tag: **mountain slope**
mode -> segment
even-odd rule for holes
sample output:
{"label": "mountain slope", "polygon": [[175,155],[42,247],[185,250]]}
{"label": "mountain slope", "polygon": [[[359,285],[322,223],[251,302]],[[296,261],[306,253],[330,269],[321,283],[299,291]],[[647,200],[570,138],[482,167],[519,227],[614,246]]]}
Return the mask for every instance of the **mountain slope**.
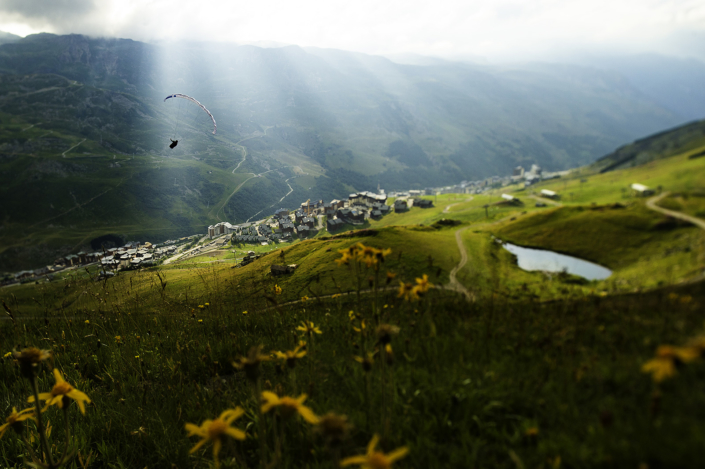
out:
{"label": "mountain slope", "polygon": [[[292,207],[304,200],[340,197],[359,190],[420,188],[508,173],[515,165],[536,163],[551,171],[588,163],[628,140],[679,123],[677,115],[655,104],[618,75],[582,67],[539,64],[510,67],[494,67],[453,63],[419,66],[395,64],[387,59],[342,51],[291,46],[270,49],[219,44],[149,44],[123,39],[93,39],[77,35],[37,34],[0,47],[0,196],[5,203],[0,207],[0,270],[51,261],[56,255],[87,246],[92,238],[111,233],[130,239],[160,240],[206,230],[206,225],[222,220],[241,223],[257,214],[266,215],[279,206]],[[212,136],[210,124],[198,108],[162,100],[174,91],[194,95],[216,115],[219,133]],[[168,149],[169,137],[181,141],[175,150]]]}

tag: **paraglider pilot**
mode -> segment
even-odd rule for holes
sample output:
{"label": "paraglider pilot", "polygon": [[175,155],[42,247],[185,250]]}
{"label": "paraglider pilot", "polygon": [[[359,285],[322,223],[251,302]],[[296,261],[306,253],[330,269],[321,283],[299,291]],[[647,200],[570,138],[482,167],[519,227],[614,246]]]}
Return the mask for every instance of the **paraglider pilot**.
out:
{"label": "paraglider pilot", "polygon": [[172,149],[176,147],[178,143],[178,140],[176,140],[170,139],[172,143],[171,143],[169,147]]}

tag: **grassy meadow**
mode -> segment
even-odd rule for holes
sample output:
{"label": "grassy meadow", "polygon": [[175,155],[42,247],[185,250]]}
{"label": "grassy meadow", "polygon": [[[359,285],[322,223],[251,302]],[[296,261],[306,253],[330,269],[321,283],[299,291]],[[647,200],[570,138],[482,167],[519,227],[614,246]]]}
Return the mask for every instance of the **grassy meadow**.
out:
{"label": "grassy meadow", "polygon": [[[0,467],[22,467],[36,460],[73,468],[172,467],[414,467],[423,468],[698,467],[704,465],[705,428],[703,286],[705,238],[702,230],[649,210],[642,199],[620,190],[637,181],[673,192],[662,204],[696,213],[696,188],[705,160],[678,156],[598,176],[577,172],[565,180],[548,181],[531,190],[508,187],[481,195],[450,194],[436,197],[436,207],[389,215],[354,231],[322,232],[312,239],[254,249],[262,257],[245,267],[235,264],[249,246],[231,246],[178,262],[97,280],[95,267],[66,272],[51,280],[0,289],[4,317],[0,321],[0,397],[8,425],[0,428]],[[567,274],[523,271],[495,238],[525,246],[550,249],[600,263],[614,272],[607,280],[589,281]],[[30,408],[27,398],[34,393],[33,382],[49,401],[40,424],[11,411]],[[574,192],[553,206],[536,207],[532,191],[563,186]],[[52,357],[24,369],[29,355],[13,355],[29,347],[52,350]],[[298,264],[296,273],[273,278],[270,265]],[[501,192],[513,192],[522,202],[518,205],[498,204]],[[53,370],[85,396],[58,382]],[[468,259],[461,269],[462,247]],[[85,404],[85,416],[74,401]]]}

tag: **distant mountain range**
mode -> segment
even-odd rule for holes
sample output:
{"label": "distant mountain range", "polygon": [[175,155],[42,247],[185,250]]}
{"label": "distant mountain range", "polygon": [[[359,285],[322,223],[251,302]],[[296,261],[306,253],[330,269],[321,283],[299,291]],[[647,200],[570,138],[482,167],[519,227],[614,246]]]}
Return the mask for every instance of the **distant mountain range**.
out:
{"label": "distant mountain range", "polygon": [[[152,241],[200,231],[222,218],[238,223],[278,205],[291,207],[307,199],[340,197],[357,190],[424,188],[509,173],[514,166],[536,163],[548,170],[559,170],[590,163],[617,147],[642,136],[692,120],[705,101],[694,81],[705,68],[701,63],[653,59],[679,72],[654,75],[648,66],[607,65],[529,64],[496,66],[405,57],[421,65],[398,64],[386,58],[336,50],[291,46],[267,48],[205,43],[150,44],[124,39],[96,39],[78,35],[36,34],[22,38],[0,35],[0,98],[0,197],[7,202],[0,205],[0,267],[21,264],[31,243],[35,259],[88,243],[92,237],[113,232],[132,239],[149,236]],[[214,137],[194,110],[161,102],[174,91],[195,96],[216,116],[219,131]],[[52,237],[29,225],[51,219]],[[167,147],[171,136],[181,140],[175,151]]]}

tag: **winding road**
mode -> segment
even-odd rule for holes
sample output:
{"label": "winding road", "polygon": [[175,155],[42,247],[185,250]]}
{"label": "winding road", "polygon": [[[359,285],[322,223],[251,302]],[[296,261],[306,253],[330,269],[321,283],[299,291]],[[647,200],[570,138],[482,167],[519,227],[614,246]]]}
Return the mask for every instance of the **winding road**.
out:
{"label": "winding road", "polygon": [[449,283],[444,288],[456,291],[460,293],[469,301],[474,301],[474,295],[469,292],[457,279],[457,272],[461,270],[464,267],[468,260],[467,250],[462,240],[462,233],[471,227],[469,226],[456,230],[455,235],[456,242],[461,256],[460,262],[451,271],[449,277]]}
{"label": "winding road", "polygon": [[671,191],[666,191],[661,194],[651,198],[646,203],[646,207],[652,210],[674,218],[682,220],[693,224],[704,230],[705,230],[705,220],[682,213],[664,208],[657,205],[656,204],[669,195]]}
{"label": "winding road", "polygon": [[454,203],[446,206],[443,211],[442,213],[446,214],[450,213],[450,208],[456,205],[460,205],[459,204],[471,201],[475,198],[471,196],[463,201]]}

